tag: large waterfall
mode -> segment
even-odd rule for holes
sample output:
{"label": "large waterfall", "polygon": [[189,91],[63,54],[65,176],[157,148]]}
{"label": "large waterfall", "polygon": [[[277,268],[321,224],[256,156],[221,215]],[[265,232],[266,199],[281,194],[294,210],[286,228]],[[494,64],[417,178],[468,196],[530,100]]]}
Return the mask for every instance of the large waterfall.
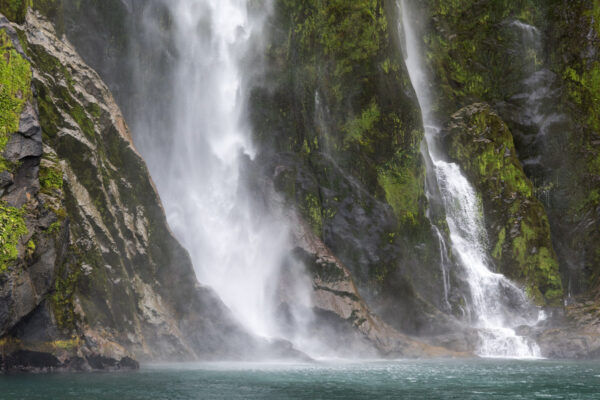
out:
{"label": "large waterfall", "polygon": [[[536,323],[537,316],[526,316],[514,311],[507,304],[507,293],[520,304],[527,304],[528,300],[523,291],[502,275],[491,271],[487,253],[487,241],[481,207],[475,191],[463,174],[457,164],[446,161],[442,152],[437,143],[440,128],[433,114],[431,89],[426,72],[419,37],[420,32],[415,26],[418,15],[411,9],[409,0],[401,0],[399,6],[405,43],[406,65],[421,107],[425,132],[424,156],[430,158],[432,167],[426,173],[434,174],[446,215],[452,250],[462,268],[471,293],[467,312],[474,327],[478,329],[480,340],[478,354],[487,357],[540,357],[540,351],[537,345],[516,334],[514,328],[520,325]],[[443,236],[439,235],[442,248],[446,246]]]}
{"label": "large waterfall", "polygon": [[[164,132],[157,123],[147,122],[137,129],[150,132],[136,143],[147,160],[164,204],[169,224],[180,241],[189,251],[200,282],[213,288],[238,319],[253,333],[268,337],[276,336],[272,307],[276,278],[287,240],[287,226],[255,209],[240,174],[244,159],[253,156],[249,128],[243,117],[245,101],[245,77],[241,65],[260,33],[263,15],[250,14],[247,0],[172,0],[165,3],[173,20],[171,74],[165,76],[175,93],[166,109],[153,111],[172,120],[171,132]],[[147,33],[152,31],[155,20],[150,20],[144,28]]]}
{"label": "large waterfall", "polygon": [[[135,129],[147,132],[135,141],[149,165],[164,204],[169,223],[178,238],[190,253],[200,282],[213,288],[238,319],[253,333],[267,337],[280,337],[282,333],[276,319],[276,300],[280,268],[289,249],[289,228],[275,210],[265,213],[257,206],[244,178],[244,163],[254,155],[249,124],[245,119],[248,83],[260,63],[255,56],[260,49],[264,23],[269,11],[268,2],[254,8],[249,0],[175,0],[167,2],[156,0],[166,7],[172,22],[167,45],[171,58],[164,78],[171,91],[168,102],[144,112]],[[438,125],[433,117],[431,95],[421,59],[417,33],[407,0],[401,4],[407,56],[406,64],[421,107],[426,134],[423,153],[431,162],[428,169],[429,178],[437,186],[450,234],[448,244],[440,227],[435,227],[440,244],[445,299],[449,310],[450,270],[453,265],[448,249],[454,254],[470,290],[469,303],[464,309],[466,317],[478,330],[480,338],[479,354],[486,356],[502,356],[531,357],[539,355],[538,346],[515,334],[515,327],[535,323],[535,316],[514,310],[514,303],[529,304],[523,291],[501,275],[492,271],[487,256],[487,245],[481,207],[474,190],[456,164],[447,162],[437,145]],[[311,283],[297,278],[297,285],[307,288],[294,288],[298,302],[310,303],[307,290]],[[289,338],[309,352],[311,345],[305,334],[292,332]],[[143,27],[146,36],[158,40],[154,16]],[[511,298],[511,306],[505,299],[508,292]],[[168,124],[159,122],[168,118]]]}

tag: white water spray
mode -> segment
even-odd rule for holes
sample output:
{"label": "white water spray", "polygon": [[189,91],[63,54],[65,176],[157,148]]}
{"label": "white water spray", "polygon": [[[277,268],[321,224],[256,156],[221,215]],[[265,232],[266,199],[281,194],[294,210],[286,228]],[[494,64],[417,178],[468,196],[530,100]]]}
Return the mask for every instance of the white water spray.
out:
{"label": "white water spray", "polygon": [[523,292],[505,277],[490,270],[487,255],[487,239],[484,227],[481,207],[475,191],[462,173],[458,165],[444,161],[437,145],[437,137],[440,130],[433,115],[431,91],[421,56],[422,52],[417,32],[414,26],[415,15],[411,15],[408,0],[401,0],[399,5],[402,15],[402,27],[405,37],[406,65],[422,111],[428,155],[432,159],[433,170],[427,173],[434,173],[439,188],[446,214],[452,248],[464,270],[471,294],[470,310],[472,323],[478,330],[480,338],[479,355],[487,357],[514,357],[523,358],[540,356],[539,347],[525,338],[517,335],[514,328],[520,325],[536,323],[515,313],[506,306],[508,293],[521,304],[526,304],[528,300]]}
{"label": "white water spray", "polygon": [[170,0],[166,3],[173,21],[173,68],[172,83],[175,95],[170,106],[160,111],[174,120],[171,132],[163,132],[147,123],[138,130],[145,129],[150,139],[140,138],[136,144],[146,159],[164,204],[169,224],[180,241],[190,253],[199,281],[213,288],[239,321],[253,333],[267,337],[277,336],[274,305],[277,277],[287,248],[288,232],[287,225],[272,215],[266,215],[253,207],[251,195],[241,180],[240,170],[245,159],[253,156],[249,125],[244,119],[246,73],[242,74],[241,64],[261,33],[263,17],[249,14],[248,0]]}

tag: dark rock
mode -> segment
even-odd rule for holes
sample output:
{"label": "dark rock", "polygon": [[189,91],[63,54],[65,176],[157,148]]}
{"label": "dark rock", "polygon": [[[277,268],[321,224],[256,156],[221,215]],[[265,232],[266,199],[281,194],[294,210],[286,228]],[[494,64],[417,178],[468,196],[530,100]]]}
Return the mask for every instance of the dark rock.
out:
{"label": "dark rock", "polygon": [[7,144],[4,152],[4,156],[7,160],[15,162],[26,157],[40,157],[42,154],[42,147],[41,138],[38,140],[26,137],[19,134],[11,135],[10,141]]}
{"label": "dark rock", "polygon": [[50,372],[61,366],[61,364],[57,358],[51,354],[40,352],[24,350],[19,350],[11,354],[5,355],[3,366],[5,372],[32,372],[36,373],[43,372]]}
{"label": "dark rock", "polygon": [[118,361],[113,358],[106,357],[101,355],[94,354],[87,357],[86,359],[91,368],[97,370],[104,370],[113,369],[119,365]]}
{"label": "dark rock", "polygon": [[0,189],[2,189],[12,184],[13,182],[13,176],[10,172],[6,171],[2,171],[1,173],[0,171]]}
{"label": "dark rock", "polygon": [[124,370],[135,370],[139,369],[140,366],[138,362],[133,359],[129,357],[123,357],[118,363],[119,369]]}
{"label": "dark rock", "polygon": [[561,310],[554,312],[544,324],[534,329],[532,335],[537,341],[545,357],[563,359],[600,359],[600,301],[584,301],[578,300]]}
{"label": "dark rock", "polygon": [[[27,203],[36,196],[40,188],[39,177],[39,167],[40,161],[39,157],[28,157],[21,160],[20,161],[16,170],[14,173],[14,181],[12,185],[7,188],[7,192],[3,195],[2,199],[10,205],[14,207],[20,208]],[[12,135],[14,137],[20,135]]]}
{"label": "dark rock", "polygon": [[34,108],[31,103],[27,103],[24,108],[23,112],[21,114],[19,125],[19,129],[18,133],[23,136],[27,138],[36,138],[34,139],[37,143],[39,137],[39,141],[41,144],[41,137],[42,133],[37,112]]}

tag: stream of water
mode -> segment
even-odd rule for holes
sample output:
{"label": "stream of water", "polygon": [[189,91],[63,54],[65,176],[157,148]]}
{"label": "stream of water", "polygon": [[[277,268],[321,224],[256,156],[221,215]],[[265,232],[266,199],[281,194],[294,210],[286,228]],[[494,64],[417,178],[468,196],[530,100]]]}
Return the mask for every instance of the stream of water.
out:
{"label": "stream of water", "polygon": [[[421,33],[415,26],[419,16],[411,8],[410,0],[401,0],[399,5],[405,42],[406,65],[422,111],[426,145],[424,157],[431,158],[433,169],[428,170],[427,174],[434,174],[445,211],[452,250],[463,269],[470,291],[469,318],[474,327],[478,328],[480,339],[478,354],[487,357],[512,357],[523,358],[540,356],[539,347],[533,342],[516,334],[514,329],[520,325],[531,325],[537,322],[537,316],[521,315],[508,306],[507,293],[520,304],[526,304],[528,300],[524,292],[502,275],[492,272],[487,254],[488,245],[483,220],[483,212],[475,191],[461,171],[457,164],[446,161],[438,145],[438,137],[441,130],[433,114],[433,100],[430,85],[423,60],[423,51],[419,37]],[[439,235],[442,248],[446,247],[443,236]],[[447,278],[443,282],[447,286]],[[440,229],[436,227],[438,234]]]}

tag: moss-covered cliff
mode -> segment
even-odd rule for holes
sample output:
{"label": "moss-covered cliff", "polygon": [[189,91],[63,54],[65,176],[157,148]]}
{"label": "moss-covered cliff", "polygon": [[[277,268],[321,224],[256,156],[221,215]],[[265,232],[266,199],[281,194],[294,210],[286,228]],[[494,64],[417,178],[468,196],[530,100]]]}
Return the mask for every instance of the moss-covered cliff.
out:
{"label": "moss-covered cliff", "polygon": [[429,16],[430,23],[423,41],[428,53],[430,72],[439,93],[436,110],[441,120],[445,120],[459,109],[475,102],[486,101],[508,125],[513,137],[518,157],[527,176],[533,185],[533,193],[543,204],[549,219],[554,247],[557,252],[565,288],[571,294],[586,294],[598,282],[598,206],[597,195],[599,184],[598,156],[597,89],[598,35],[597,28],[598,3],[593,1],[557,1],[544,2],[532,0],[514,1],[431,1],[421,4],[422,12]]}
{"label": "moss-covered cliff", "polygon": [[555,155],[565,160],[562,170],[555,171],[557,185],[551,210],[551,222],[556,225],[557,239],[563,259],[570,267],[569,284],[574,294],[589,292],[595,294],[600,285],[600,100],[600,3],[596,1],[551,1],[547,17],[550,22],[546,33],[549,52],[549,64],[561,82],[560,103],[570,120],[569,129],[561,135],[561,145]]}
{"label": "moss-covered cliff", "polygon": [[269,24],[269,46],[265,55],[266,73],[253,88],[249,101],[255,139],[260,149],[259,162],[291,206],[298,208],[314,230],[350,270],[367,302],[389,322],[409,332],[435,331],[446,322],[437,309],[444,306],[438,243],[426,216],[425,173],[420,147],[423,135],[421,116],[400,49],[395,3],[376,0],[346,1],[301,1],[277,0]]}
{"label": "moss-covered cliff", "polygon": [[[149,110],[162,108],[177,96],[168,78],[177,55],[172,53],[172,20],[165,0],[126,3],[119,0],[0,0],[0,10],[16,23],[20,42],[10,28],[0,29],[1,66],[0,169],[0,229],[2,244],[0,271],[13,285],[0,283],[0,293],[14,300],[0,306],[0,343],[4,348],[48,351],[62,356],[102,354],[117,358],[133,352],[141,358],[187,354],[206,355],[216,348],[228,355],[244,352],[236,339],[248,337],[228,317],[221,319],[222,306],[207,290],[196,288],[189,260],[167,229],[160,203],[144,165],[133,148],[118,108],[103,83],[54,32],[66,33],[82,55],[109,84],[131,123],[141,114],[168,131],[174,122]],[[258,155],[243,170],[256,192],[273,184],[286,206],[302,215],[292,259],[312,273],[319,322],[342,319],[354,329],[347,336],[375,342],[382,353],[394,354],[400,344],[413,343],[388,326],[411,333],[436,334],[460,329],[453,317],[465,302],[460,277],[452,274],[448,306],[444,298],[439,242],[427,217],[428,208],[443,232],[443,218],[425,196],[425,164],[420,151],[423,129],[417,100],[401,55],[402,37],[397,33],[398,2],[391,0],[272,0],[263,46],[244,60],[250,93],[247,105]],[[600,286],[600,136],[599,1],[561,0],[416,0],[409,2],[424,18],[419,30],[434,94],[435,117],[444,127],[447,156],[459,164],[481,197],[489,241],[488,252],[499,270],[523,285],[538,304],[559,306],[565,294],[595,294]],[[54,29],[35,16],[25,17],[29,5],[54,21]],[[52,327],[37,338],[26,333],[39,326]],[[229,328],[238,347],[228,347],[223,332]],[[266,3],[248,2],[251,15]],[[157,31],[135,31],[150,25]],[[148,89],[136,92],[134,82]]]}

